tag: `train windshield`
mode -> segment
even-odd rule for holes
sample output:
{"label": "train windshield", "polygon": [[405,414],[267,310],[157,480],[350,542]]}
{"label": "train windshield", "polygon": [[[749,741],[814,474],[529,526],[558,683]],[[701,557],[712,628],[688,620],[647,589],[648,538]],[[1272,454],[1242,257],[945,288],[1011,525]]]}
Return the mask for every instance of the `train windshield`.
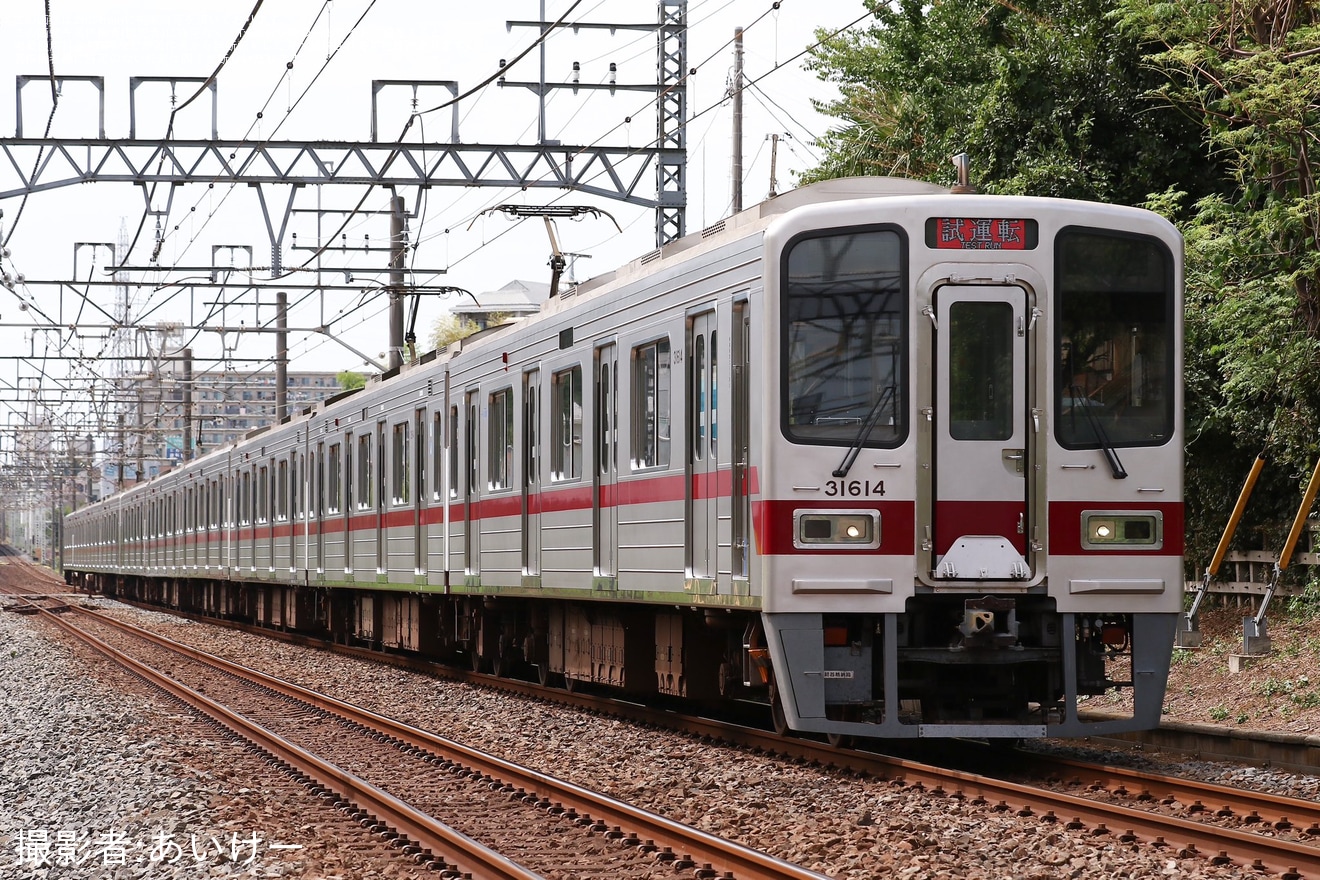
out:
{"label": "train windshield", "polygon": [[1093,229],[1071,228],[1061,231],[1056,241],[1057,362],[1058,376],[1054,391],[1056,436],[1062,446],[1073,449],[1162,445],[1172,437],[1174,427],[1173,390],[1174,360],[1174,284],[1172,255],[1164,244],[1153,239]]}
{"label": "train windshield", "polygon": [[784,433],[789,439],[801,443],[890,447],[899,445],[906,435],[906,382],[907,340],[903,240],[898,232],[889,228],[801,238],[791,244],[784,259],[782,346],[783,355]]}

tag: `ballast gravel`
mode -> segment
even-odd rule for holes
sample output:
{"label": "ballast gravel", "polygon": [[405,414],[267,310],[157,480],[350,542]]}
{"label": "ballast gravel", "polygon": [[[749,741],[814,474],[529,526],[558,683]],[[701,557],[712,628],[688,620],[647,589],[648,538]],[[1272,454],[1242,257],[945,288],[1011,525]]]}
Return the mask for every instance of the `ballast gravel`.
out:
{"label": "ballast gravel", "polygon": [[435,876],[396,856],[385,843],[366,837],[357,823],[321,802],[259,758],[231,742],[218,728],[165,697],[147,693],[142,683],[84,647],[70,647],[52,626],[32,617],[0,612],[0,877],[4,880],[188,880],[231,877],[347,879],[365,877],[414,878]]}
{"label": "ballast gravel", "polygon": [[[194,623],[101,600],[91,600],[117,616],[215,654],[357,704],[597,790],[837,878],[1021,878],[1025,880],[1127,877],[1229,878],[1242,876],[1240,867],[1211,865],[1201,858],[1181,859],[1143,844],[1125,844],[980,808],[967,801],[939,799],[829,768],[804,765],[492,691]],[[73,808],[69,768],[40,749],[23,748],[21,779],[6,771],[0,786],[0,839],[12,858],[14,832],[46,821],[48,828],[87,830],[109,823],[141,835],[150,834],[150,791],[182,791],[190,810],[214,799],[214,791],[198,792],[197,776],[217,773],[220,753],[195,744],[186,771],[159,752],[164,730],[169,730],[172,749],[187,741],[179,724],[145,701],[126,706],[84,670],[86,685],[72,686],[73,659],[65,656],[66,668],[41,677],[70,706],[65,710],[106,735],[71,751],[83,768],[123,763],[118,780],[100,778],[88,812]],[[22,646],[0,659],[4,682],[30,677],[59,653],[48,646],[56,639],[28,619],[3,614],[0,624],[23,635]],[[24,711],[23,732],[5,727],[4,739],[61,738],[60,725],[39,711],[45,687],[35,684],[3,696],[7,720],[13,717],[10,703]],[[1224,782],[1226,772],[1252,776],[1255,785],[1299,791],[1316,780],[1215,765],[1182,765],[1192,772]],[[303,856],[286,853],[279,861],[248,867],[249,876],[336,876],[311,872]],[[155,814],[181,830],[235,827],[232,819],[181,810],[178,815]],[[255,830],[303,844],[297,822],[272,819]],[[181,878],[221,876],[213,873],[150,874]],[[119,719],[113,731],[98,721],[106,714]],[[22,793],[22,812],[10,808],[15,793]],[[65,876],[28,871],[17,878]]]}

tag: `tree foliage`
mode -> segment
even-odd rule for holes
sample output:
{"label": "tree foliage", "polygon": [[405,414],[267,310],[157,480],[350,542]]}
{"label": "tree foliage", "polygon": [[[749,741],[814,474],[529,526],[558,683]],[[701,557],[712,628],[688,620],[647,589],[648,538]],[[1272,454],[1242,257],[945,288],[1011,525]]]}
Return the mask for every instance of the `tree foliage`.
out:
{"label": "tree foliage", "polygon": [[346,391],[353,390],[364,387],[366,383],[366,377],[359,373],[347,370],[341,372],[336,375],[336,380],[340,388]]}
{"label": "tree foliage", "polygon": [[802,177],[804,182],[848,175],[893,174],[939,182],[951,179],[950,155],[969,152],[979,186],[987,191],[1094,199],[1134,205],[1171,186],[1199,196],[1213,191],[1216,175],[1205,173],[1214,163],[1201,148],[1197,120],[1169,110],[1146,95],[1161,82],[1143,62],[1138,32],[1122,29],[1110,13],[1119,0],[973,0],[930,4],[914,0],[867,0],[877,23],[825,41],[811,63],[821,77],[838,84],[842,97],[819,108],[844,123],[819,139],[826,158]]}
{"label": "tree foliage", "polygon": [[499,326],[512,320],[512,315],[507,312],[492,312],[483,314],[480,322],[468,316],[447,313],[439,317],[432,325],[429,341],[433,348],[442,349],[453,343],[479,332],[483,329]]}
{"label": "tree foliage", "polygon": [[1320,450],[1320,222],[1313,156],[1320,112],[1320,4],[1305,0],[1243,3],[1202,0],[1174,3],[1125,0],[1120,22],[1147,44],[1161,47],[1149,59],[1165,78],[1157,93],[1170,107],[1201,121],[1206,142],[1227,168],[1225,192],[1197,200],[1184,230],[1187,237],[1187,319],[1190,422],[1210,443],[1203,450],[1196,435],[1188,449],[1191,479],[1206,486],[1229,484],[1228,467],[1241,479],[1256,450],[1269,439],[1274,462],[1270,484],[1253,495],[1252,517],[1274,522],[1261,541],[1275,551],[1299,500],[1299,489]]}

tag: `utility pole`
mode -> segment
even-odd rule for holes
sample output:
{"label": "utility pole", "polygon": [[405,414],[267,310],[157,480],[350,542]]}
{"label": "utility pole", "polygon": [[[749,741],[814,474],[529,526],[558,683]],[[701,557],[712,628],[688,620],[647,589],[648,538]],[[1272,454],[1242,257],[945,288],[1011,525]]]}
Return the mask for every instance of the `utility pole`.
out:
{"label": "utility pole", "polygon": [[397,195],[391,198],[391,231],[389,309],[389,352],[388,365],[391,370],[399,369],[403,362],[404,332],[404,296],[407,243],[407,230],[403,198]]}
{"label": "utility pole", "polygon": [[739,213],[743,207],[743,193],[742,189],[743,171],[742,143],[743,137],[743,117],[742,102],[743,80],[743,27],[736,27],[734,39],[734,68],[731,86],[732,108],[732,213]]}
{"label": "utility pole", "polygon": [[278,425],[289,415],[287,395],[288,345],[287,316],[287,291],[277,291],[276,296],[276,329],[275,340],[276,344],[275,371],[275,413],[274,423]]}
{"label": "utility pole", "polygon": [[[146,433],[145,413],[142,387],[139,383],[137,387],[136,436],[137,441],[135,450],[136,464],[135,484],[142,481],[145,473],[145,459]],[[159,393],[160,382],[159,372],[153,370],[157,389]]]}
{"label": "utility pole", "polygon": [[192,350],[188,346],[181,350],[183,362],[183,453],[183,462],[192,461],[193,455],[193,377]]}
{"label": "utility pole", "polygon": [[[777,196],[777,145],[781,135],[773,133],[768,136],[771,142],[770,166],[769,181],[769,190],[768,195],[771,199]],[[792,137],[786,133],[783,137],[787,138]]]}

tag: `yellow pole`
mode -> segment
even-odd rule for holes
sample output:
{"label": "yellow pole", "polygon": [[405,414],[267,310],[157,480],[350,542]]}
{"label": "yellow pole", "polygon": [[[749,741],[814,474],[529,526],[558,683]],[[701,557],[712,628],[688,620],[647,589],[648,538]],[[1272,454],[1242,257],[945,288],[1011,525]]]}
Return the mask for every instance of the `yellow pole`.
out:
{"label": "yellow pole", "polygon": [[1320,489],[1320,459],[1318,459],[1309,482],[1302,502],[1298,510],[1278,564],[1279,570],[1286,569],[1306,521],[1311,507]]}
{"label": "yellow pole", "polygon": [[1244,514],[1250,496],[1266,461],[1266,454],[1263,450],[1256,458],[1241,491],[1212,560],[1206,571],[1207,582],[1216,573],[1222,562],[1237,527]]}

